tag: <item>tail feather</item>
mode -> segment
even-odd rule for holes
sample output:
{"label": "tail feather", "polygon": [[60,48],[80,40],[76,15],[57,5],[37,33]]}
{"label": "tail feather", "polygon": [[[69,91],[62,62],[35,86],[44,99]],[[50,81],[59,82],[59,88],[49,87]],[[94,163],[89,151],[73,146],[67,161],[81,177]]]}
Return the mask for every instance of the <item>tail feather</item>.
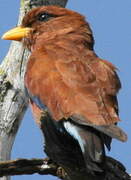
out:
{"label": "tail feather", "polygon": [[85,142],[84,146],[84,150],[83,154],[85,161],[85,162],[87,169],[91,169],[91,170],[100,172],[104,171],[100,168],[100,164],[103,163],[105,155],[104,145],[102,143],[100,137],[93,133],[89,131],[80,132],[81,137],[83,138]]}
{"label": "tail feather", "polygon": [[105,153],[104,144],[102,142],[101,137],[100,137],[98,132],[92,128],[91,127],[87,127],[79,126],[75,124],[68,121],[65,121],[64,124],[65,129],[77,140],[81,148],[87,169],[87,171],[94,171],[101,172],[103,171],[100,166],[103,162],[104,161]]}
{"label": "tail feather", "polygon": [[111,146],[112,138],[107,135],[103,133],[100,133],[102,141],[105,145],[108,150],[110,151],[111,150]]}

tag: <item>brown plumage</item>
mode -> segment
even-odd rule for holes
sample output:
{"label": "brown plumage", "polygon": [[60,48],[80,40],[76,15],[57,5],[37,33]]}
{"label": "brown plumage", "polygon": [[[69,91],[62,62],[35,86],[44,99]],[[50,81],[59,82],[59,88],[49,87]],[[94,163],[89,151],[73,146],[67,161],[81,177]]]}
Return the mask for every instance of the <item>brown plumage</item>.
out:
{"label": "brown plumage", "polygon": [[[120,120],[118,114],[118,105],[116,96],[121,86],[119,79],[117,75],[115,66],[105,60],[100,59],[95,53],[93,49],[94,42],[91,29],[89,25],[85,20],[84,16],[72,11],[63,8],[52,6],[47,6],[33,9],[24,17],[21,28],[27,27],[31,30],[27,34],[16,40],[21,40],[23,37],[23,43],[31,52],[25,76],[25,86],[29,94],[34,112],[36,112],[37,121],[40,125],[45,136],[46,152],[51,158],[59,164],[70,164],[71,158],[66,160],[65,161],[64,157],[68,157],[69,153],[72,153],[72,160],[79,156],[82,160],[82,153],[86,164],[86,168],[91,171],[102,171],[102,165],[104,161],[105,154],[104,149],[104,144],[110,149],[111,138],[115,138],[122,141],[126,141],[126,134],[115,125]],[[52,119],[48,121],[39,117],[39,115],[45,107]],[[73,147],[75,147],[77,151],[71,152],[70,151]],[[64,140],[68,142],[67,149],[65,144]],[[54,146],[54,152],[50,149]],[[60,159],[61,155],[63,158]]]}

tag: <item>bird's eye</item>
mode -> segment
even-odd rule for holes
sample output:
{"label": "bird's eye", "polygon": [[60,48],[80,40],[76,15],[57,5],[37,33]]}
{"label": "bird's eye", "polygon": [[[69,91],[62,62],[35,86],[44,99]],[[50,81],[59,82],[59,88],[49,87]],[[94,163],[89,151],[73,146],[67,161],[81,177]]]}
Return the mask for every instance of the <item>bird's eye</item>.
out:
{"label": "bird's eye", "polygon": [[41,21],[46,21],[53,17],[52,15],[46,13],[42,13],[38,15],[38,20]]}

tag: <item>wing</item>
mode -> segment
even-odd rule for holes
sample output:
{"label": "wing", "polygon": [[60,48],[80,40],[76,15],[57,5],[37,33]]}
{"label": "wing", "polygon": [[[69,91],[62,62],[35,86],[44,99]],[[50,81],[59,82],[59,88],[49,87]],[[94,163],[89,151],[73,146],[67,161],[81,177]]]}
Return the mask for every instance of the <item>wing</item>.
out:
{"label": "wing", "polygon": [[[127,136],[121,129],[114,124],[119,121],[118,112],[118,106],[117,99],[116,95],[121,87],[120,81],[115,70],[117,69],[108,61],[97,58],[95,55],[91,59],[87,59],[87,61],[72,61],[69,63],[57,62],[57,66],[62,76],[64,81],[71,89],[75,88],[76,95],[72,98],[76,99],[73,105],[72,103],[72,107],[77,104],[77,108],[76,106],[71,116],[72,120],[80,124],[91,126],[109,136],[118,139],[122,141],[127,141]],[[68,104],[71,106],[71,103]]]}
{"label": "wing", "polygon": [[[44,54],[39,57],[37,53],[37,61],[34,54],[32,55],[28,64],[25,81],[29,92],[31,95],[32,99],[37,99],[37,105],[43,109],[44,105],[46,105],[53,118],[58,121],[64,118],[67,119],[71,117],[73,121],[78,123],[84,125],[92,126],[97,129],[112,137],[118,138],[123,141],[126,140],[126,136],[123,131],[116,127],[116,132],[113,124],[119,122],[118,111],[118,107],[116,95],[121,85],[118,77],[115,71],[115,67],[110,63],[106,61],[99,59],[94,53],[92,56],[81,58],[70,58],[73,60],[62,58],[51,58]],[[106,129],[106,128],[110,126],[107,133]]]}
{"label": "wing", "polygon": [[56,64],[58,70],[61,76],[63,81],[68,88],[68,91],[71,93],[70,98],[64,109],[72,109],[72,113],[69,115],[79,117],[83,123],[89,123],[97,125],[107,125],[112,124],[119,121],[119,118],[117,114],[118,110],[118,107],[116,95],[120,87],[120,82],[115,71],[115,69],[113,65],[109,63],[98,58],[94,55],[94,61],[93,59],[84,61],[71,61],[67,63],[66,62],[58,61]]}

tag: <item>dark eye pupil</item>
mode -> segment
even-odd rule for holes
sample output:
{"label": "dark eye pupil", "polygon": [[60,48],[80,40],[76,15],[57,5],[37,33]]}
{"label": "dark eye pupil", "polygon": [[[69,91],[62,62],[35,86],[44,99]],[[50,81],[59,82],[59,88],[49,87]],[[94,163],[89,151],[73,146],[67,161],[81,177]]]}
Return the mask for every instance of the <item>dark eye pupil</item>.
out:
{"label": "dark eye pupil", "polygon": [[49,19],[57,17],[57,16],[53,14],[49,14],[45,12],[42,13],[37,16],[37,19],[40,21],[48,21]]}
{"label": "dark eye pupil", "polygon": [[38,18],[39,21],[46,21],[44,20],[48,19],[49,15],[47,14],[40,14]]}

